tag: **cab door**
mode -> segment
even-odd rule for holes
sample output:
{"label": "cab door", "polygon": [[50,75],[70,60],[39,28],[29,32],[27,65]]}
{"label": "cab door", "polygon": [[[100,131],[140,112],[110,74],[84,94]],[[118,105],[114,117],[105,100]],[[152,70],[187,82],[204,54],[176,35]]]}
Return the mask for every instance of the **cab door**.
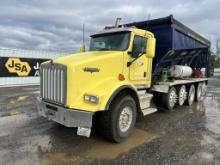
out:
{"label": "cab door", "polygon": [[132,49],[131,56],[131,60],[129,61],[133,63],[129,66],[129,73],[130,81],[132,81],[136,84],[146,84],[146,81],[147,83],[149,77],[148,74],[148,60],[146,56],[147,38],[142,36],[136,35],[134,37]]}

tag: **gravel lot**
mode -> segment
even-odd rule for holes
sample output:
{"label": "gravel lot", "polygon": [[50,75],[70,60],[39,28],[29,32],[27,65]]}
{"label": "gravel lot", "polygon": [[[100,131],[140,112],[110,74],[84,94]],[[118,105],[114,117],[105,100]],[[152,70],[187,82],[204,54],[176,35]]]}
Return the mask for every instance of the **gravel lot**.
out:
{"label": "gravel lot", "polygon": [[0,164],[5,165],[10,164],[27,165],[31,164],[35,165],[42,164],[48,165],[75,164],[127,164],[141,165],[146,164],[187,164],[191,165],[200,164],[220,165],[220,79],[212,79],[209,82],[208,92],[204,102],[195,103],[190,107],[185,106],[177,108],[174,112],[158,112],[145,117],[138,122],[134,132],[128,140],[120,144],[109,143],[102,138],[96,130],[92,130],[92,135],[90,139],[83,137],[76,136],[76,129],[72,128],[68,128],[38,116],[35,101],[38,94],[39,96],[39,89],[37,86],[25,87],[0,88]]}

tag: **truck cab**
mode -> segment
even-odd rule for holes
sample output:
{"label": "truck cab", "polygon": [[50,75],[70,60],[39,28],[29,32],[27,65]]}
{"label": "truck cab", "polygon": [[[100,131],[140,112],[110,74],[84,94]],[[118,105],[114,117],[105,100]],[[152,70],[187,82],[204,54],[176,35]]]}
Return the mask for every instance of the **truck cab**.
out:
{"label": "truck cab", "polygon": [[[127,28],[126,27],[106,29],[98,33],[91,36],[90,47],[88,51],[67,55],[41,65],[41,93],[37,103],[40,115],[55,121],[68,127],[78,127],[77,135],[89,136],[93,122],[93,116],[97,113],[101,114],[99,119],[100,125],[103,129],[103,134],[109,139],[116,142],[122,141],[130,135],[135,123],[137,114],[142,112],[142,110],[150,107],[150,102],[152,95],[146,95],[146,89],[151,88],[152,66],[152,61],[155,54],[155,46],[156,42],[153,34],[145,30],[138,29],[134,27]],[[139,89],[145,90],[145,92],[139,92]]]}

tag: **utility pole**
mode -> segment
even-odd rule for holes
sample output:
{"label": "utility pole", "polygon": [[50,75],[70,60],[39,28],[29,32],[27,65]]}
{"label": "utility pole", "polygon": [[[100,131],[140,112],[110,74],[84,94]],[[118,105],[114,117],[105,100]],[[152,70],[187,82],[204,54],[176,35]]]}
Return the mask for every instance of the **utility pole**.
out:
{"label": "utility pole", "polygon": [[85,25],[83,23],[83,45],[85,45]]}
{"label": "utility pole", "polygon": [[80,52],[85,52],[85,26],[83,22],[83,30],[82,28],[83,33],[82,38],[82,42],[83,42],[80,48]]}
{"label": "utility pole", "polygon": [[216,54],[218,61],[218,67],[220,67],[220,38],[217,38],[216,41]]}

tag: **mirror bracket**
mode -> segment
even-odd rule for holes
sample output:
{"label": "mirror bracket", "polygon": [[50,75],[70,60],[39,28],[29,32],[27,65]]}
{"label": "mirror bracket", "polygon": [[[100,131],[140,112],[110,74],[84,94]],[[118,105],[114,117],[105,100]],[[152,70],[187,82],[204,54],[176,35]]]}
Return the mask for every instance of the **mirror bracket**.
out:
{"label": "mirror bracket", "polygon": [[128,62],[127,63],[127,68],[128,66],[129,68],[132,63],[132,61]]}
{"label": "mirror bracket", "polygon": [[128,51],[127,54],[130,55],[132,54],[132,51]]}

